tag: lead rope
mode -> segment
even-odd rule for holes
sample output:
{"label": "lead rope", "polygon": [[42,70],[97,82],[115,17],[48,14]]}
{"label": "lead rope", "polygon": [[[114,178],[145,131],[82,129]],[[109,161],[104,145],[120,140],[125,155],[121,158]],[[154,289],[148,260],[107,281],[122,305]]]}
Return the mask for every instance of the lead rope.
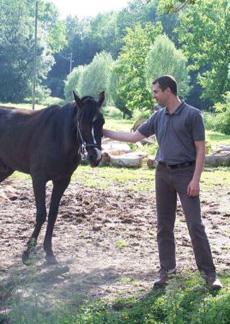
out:
{"label": "lead rope", "polygon": [[79,152],[81,156],[82,161],[83,160],[86,160],[87,156],[86,144],[81,133],[79,125],[79,122],[77,122],[77,134],[79,135],[81,144],[80,145],[78,153]]}

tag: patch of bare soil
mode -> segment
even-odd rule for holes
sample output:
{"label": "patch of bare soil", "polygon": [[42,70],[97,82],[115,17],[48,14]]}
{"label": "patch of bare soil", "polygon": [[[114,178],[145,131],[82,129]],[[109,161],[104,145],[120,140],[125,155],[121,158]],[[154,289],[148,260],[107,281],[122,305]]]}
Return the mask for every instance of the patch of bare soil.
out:
{"label": "patch of bare soil", "polygon": [[[158,269],[158,257],[156,239],[156,210],[154,192],[140,193],[126,190],[117,186],[109,190],[102,190],[83,187],[75,182],[71,183],[62,199],[53,239],[53,247],[60,265],[48,267],[44,264],[44,253],[42,247],[45,227],[41,233],[39,239],[35,257],[31,266],[27,267],[22,264],[21,255],[32,232],[35,218],[35,211],[34,198],[30,181],[6,180],[0,185],[0,274],[1,278],[0,291],[0,307],[5,310],[7,300],[14,295],[20,296],[25,302],[31,301],[35,296],[39,296],[39,302],[44,305],[55,304],[59,301],[69,302],[78,295],[79,300],[93,297],[111,299],[115,297],[126,297],[130,295],[141,295],[150,291]],[[230,193],[225,188],[217,187],[211,192],[202,193],[201,197],[204,222],[210,242],[218,272],[223,272],[230,269],[230,214],[229,205]],[[179,271],[196,269],[190,240],[181,207],[178,203],[176,227],[175,231],[177,244],[177,261]],[[47,195],[47,206],[49,200],[51,189],[50,184]]]}

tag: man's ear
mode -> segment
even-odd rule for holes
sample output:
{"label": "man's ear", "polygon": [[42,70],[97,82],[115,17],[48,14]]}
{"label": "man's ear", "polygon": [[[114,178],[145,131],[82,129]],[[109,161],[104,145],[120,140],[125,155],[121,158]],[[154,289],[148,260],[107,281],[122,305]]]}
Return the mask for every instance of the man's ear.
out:
{"label": "man's ear", "polygon": [[73,93],[74,97],[77,107],[79,107],[81,109],[83,107],[80,97],[78,97],[78,96],[75,92],[74,90]]}
{"label": "man's ear", "polygon": [[98,102],[100,106],[101,107],[105,99],[105,91],[103,91],[99,94],[99,98]]}

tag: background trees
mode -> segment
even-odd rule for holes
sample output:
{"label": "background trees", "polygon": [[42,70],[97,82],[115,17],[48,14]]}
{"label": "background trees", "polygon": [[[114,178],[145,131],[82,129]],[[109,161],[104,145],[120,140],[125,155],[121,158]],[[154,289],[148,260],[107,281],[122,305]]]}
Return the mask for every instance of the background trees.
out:
{"label": "background trees", "polygon": [[[10,101],[15,102],[24,100],[31,95],[31,85],[33,66],[34,42],[34,16],[35,0],[23,0],[19,1],[15,0],[2,0],[0,3],[0,29],[1,27],[0,38],[0,101]],[[40,1],[39,6],[39,32],[37,58],[38,65],[37,70],[37,84],[42,86],[42,82],[46,77],[49,70],[52,66],[54,62],[53,58],[53,54],[61,49],[65,44],[65,37],[64,26],[58,19],[58,14],[56,8],[46,1]]]}
{"label": "background trees", "polygon": [[223,94],[230,89],[230,80],[228,75],[228,71],[230,46],[229,38],[230,22],[230,12],[228,2],[227,0],[219,0],[218,2],[214,0],[196,0],[193,6],[186,8],[186,11],[181,15],[179,31],[179,40],[186,55],[190,62],[190,70],[196,72],[198,82],[201,86],[203,91],[201,96],[206,99],[211,99],[212,103],[223,100]]}
{"label": "background trees", "polygon": [[[39,94],[44,95],[48,87],[51,95],[71,100],[73,88],[81,94],[93,94],[106,89],[107,97],[107,102],[115,105],[130,117],[135,110],[151,110],[153,104],[150,91],[150,81],[159,74],[170,73],[176,77],[179,83],[180,94],[190,103],[203,109],[210,107],[220,115],[219,109],[214,108],[225,104],[228,97],[225,93],[230,89],[229,78],[229,26],[230,14],[227,0],[131,0],[125,9],[119,12],[112,12],[81,20],[76,17],[67,17],[64,21],[60,21],[55,6],[47,0],[39,0],[38,61],[37,81]],[[10,101],[14,102],[26,100],[31,96],[31,85],[33,65],[34,41],[34,16],[35,0],[0,0],[0,101]]]}
{"label": "background trees", "polygon": [[157,36],[146,57],[145,65],[145,69],[146,87],[151,94],[151,86],[152,80],[156,79],[160,75],[164,74],[168,74],[172,75],[176,78],[178,85],[178,90],[181,96],[187,95],[189,91],[189,78],[187,68],[187,61],[182,51],[177,49],[172,41],[165,35]]}
{"label": "background trees", "polygon": [[113,60],[111,54],[104,52],[99,53],[101,54],[96,54],[92,62],[88,65],[83,66],[79,66],[76,68],[69,74],[65,83],[65,93],[66,99],[71,100],[72,98],[72,91],[75,90],[81,96],[91,95],[92,96],[97,96],[99,92],[106,91],[106,99],[108,99],[108,92],[110,75],[113,67]]}
{"label": "background trees", "polygon": [[123,106],[119,107],[123,111],[127,109],[132,112],[137,107],[140,109],[150,109],[152,106],[152,98],[150,93],[146,87],[145,78],[145,62],[146,56],[155,38],[162,30],[162,26],[158,23],[154,26],[148,23],[142,28],[140,24],[135,26],[134,29],[127,29],[127,34],[124,39],[124,45],[118,58],[113,73],[114,74],[113,79],[116,80],[116,86],[115,93],[112,89],[112,96],[115,102],[119,101]]}

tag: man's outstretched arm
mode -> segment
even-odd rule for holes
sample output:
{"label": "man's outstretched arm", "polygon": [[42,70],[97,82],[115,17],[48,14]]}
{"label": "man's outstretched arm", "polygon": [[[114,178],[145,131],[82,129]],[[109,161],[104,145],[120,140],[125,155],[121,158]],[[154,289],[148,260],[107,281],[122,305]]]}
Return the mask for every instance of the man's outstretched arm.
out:
{"label": "man's outstretched arm", "polygon": [[103,135],[106,137],[108,137],[114,140],[128,142],[135,143],[138,141],[140,141],[146,137],[144,136],[137,130],[134,132],[127,132],[113,131],[105,129],[103,129]]}

